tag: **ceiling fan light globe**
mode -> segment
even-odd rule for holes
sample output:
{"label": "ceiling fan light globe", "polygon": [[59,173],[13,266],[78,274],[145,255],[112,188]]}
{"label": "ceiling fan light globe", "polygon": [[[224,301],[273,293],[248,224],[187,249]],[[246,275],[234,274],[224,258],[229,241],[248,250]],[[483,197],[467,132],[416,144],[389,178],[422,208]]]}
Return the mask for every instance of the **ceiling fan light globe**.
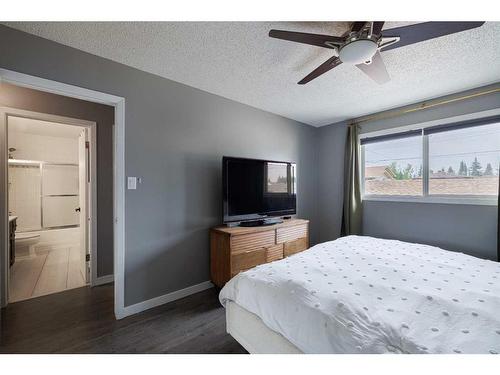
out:
{"label": "ceiling fan light globe", "polygon": [[374,55],[377,51],[378,47],[377,43],[371,40],[363,39],[359,39],[345,45],[340,49],[339,54],[339,59],[344,63],[355,65],[361,64],[371,60]]}

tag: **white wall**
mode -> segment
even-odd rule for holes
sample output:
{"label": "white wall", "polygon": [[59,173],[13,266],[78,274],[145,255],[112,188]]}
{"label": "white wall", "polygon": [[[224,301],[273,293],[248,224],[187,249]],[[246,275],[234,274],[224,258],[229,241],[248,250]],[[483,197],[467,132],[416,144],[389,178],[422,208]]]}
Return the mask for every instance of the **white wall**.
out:
{"label": "white wall", "polygon": [[41,192],[40,174],[40,170],[39,166],[33,165],[28,166],[20,165],[9,165],[8,171],[9,189],[9,213],[18,216],[17,223],[17,231],[25,231],[41,229],[41,212],[40,208],[41,200],[40,196]]}
{"label": "white wall", "polygon": [[35,160],[50,162],[67,163],[78,163],[78,138],[73,138],[57,137],[17,132],[9,130],[8,137],[9,148],[13,147],[17,149],[13,153],[14,159]]}

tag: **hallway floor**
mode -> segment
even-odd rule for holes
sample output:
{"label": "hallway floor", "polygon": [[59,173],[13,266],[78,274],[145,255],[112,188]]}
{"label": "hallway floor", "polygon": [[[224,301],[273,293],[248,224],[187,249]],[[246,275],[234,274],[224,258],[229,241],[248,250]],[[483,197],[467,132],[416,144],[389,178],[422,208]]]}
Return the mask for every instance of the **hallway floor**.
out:
{"label": "hallway floor", "polygon": [[85,282],[81,273],[80,268],[79,248],[75,246],[61,247],[38,253],[35,257],[30,258],[18,259],[10,269],[9,302],[16,302],[31,298],[59,292],[69,289],[85,286]]}

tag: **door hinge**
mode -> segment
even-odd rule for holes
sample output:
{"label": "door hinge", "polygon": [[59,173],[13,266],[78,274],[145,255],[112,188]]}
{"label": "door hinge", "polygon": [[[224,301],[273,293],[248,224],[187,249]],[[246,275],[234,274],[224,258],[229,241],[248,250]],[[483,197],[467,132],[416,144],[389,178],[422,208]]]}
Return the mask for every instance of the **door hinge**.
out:
{"label": "door hinge", "polygon": [[86,262],[89,262],[90,260],[90,254],[86,254]]}
{"label": "door hinge", "polygon": [[85,148],[88,149],[89,149],[90,145],[89,141],[86,141],[85,144]]}

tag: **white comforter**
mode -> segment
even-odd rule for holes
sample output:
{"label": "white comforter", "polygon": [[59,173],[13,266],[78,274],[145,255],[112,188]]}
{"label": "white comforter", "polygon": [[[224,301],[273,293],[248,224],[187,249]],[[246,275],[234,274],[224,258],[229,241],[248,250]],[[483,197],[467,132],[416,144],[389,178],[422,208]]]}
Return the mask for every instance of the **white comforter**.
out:
{"label": "white comforter", "polygon": [[282,335],[305,353],[500,353],[500,264],[431,246],[359,236],[349,236],[317,245],[308,250],[282,260],[259,266],[238,275],[228,282],[220,293],[220,300],[223,305],[230,300],[260,317],[266,326]]}

